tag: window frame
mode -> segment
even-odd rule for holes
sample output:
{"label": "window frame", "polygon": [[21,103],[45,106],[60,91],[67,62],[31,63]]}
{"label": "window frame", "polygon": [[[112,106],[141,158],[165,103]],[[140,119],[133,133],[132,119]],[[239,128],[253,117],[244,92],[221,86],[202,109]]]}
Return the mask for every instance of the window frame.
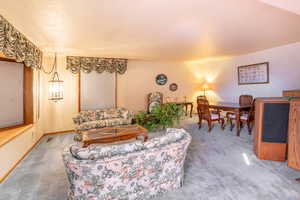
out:
{"label": "window frame", "polygon": [[[24,70],[23,73],[23,123],[16,125],[0,128],[0,132],[9,130],[33,124],[33,118],[34,120],[33,112],[34,114],[33,107],[33,85],[34,73],[33,68],[29,67],[27,67],[22,61]],[[18,63],[15,59],[5,58],[0,56],[0,61]]]}

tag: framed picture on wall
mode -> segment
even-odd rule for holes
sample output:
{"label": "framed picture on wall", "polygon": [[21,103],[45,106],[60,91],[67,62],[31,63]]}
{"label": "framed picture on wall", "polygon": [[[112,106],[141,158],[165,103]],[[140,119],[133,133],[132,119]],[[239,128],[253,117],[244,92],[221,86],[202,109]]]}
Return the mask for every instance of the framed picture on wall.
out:
{"label": "framed picture on wall", "polygon": [[242,66],[239,66],[238,69],[238,83],[239,85],[254,84],[265,84],[269,83],[269,63],[267,62],[263,62],[265,63],[260,63]]}
{"label": "framed picture on wall", "polygon": [[166,84],[168,79],[166,75],[164,74],[160,74],[156,76],[156,80],[155,78],[157,84],[160,85],[165,85]]}
{"label": "framed picture on wall", "polygon": [[177,90],[178,89],[178,85],[175,83],[173,83],[169,85],[169,90],[173,92]]}

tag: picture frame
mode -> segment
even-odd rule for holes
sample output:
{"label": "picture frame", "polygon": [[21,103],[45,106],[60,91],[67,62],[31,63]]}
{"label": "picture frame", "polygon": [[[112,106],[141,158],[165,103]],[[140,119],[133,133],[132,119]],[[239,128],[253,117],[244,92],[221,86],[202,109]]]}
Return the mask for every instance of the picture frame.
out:
{"label": "picture frame", "polygon": [[269,83],[269,62],[263,62],[261,63],[252,64],[250,65],[238,66],[237,71],[238,69],[238,85],[258,84],[265,84]]}
{"label": "picture frame", "polygon": [[178,89],[178,85],[175,83],[173,83],[169,85],[169,90],[173,92],[177,90]]}

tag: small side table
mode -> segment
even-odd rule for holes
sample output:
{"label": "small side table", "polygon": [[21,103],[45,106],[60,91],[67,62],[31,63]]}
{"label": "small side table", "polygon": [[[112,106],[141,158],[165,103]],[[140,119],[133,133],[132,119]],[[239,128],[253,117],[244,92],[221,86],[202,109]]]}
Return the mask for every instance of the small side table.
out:
{"label": "small side table", "polygon": [[189,113],[190,117],[192,117],[193,111],[193,102],[173,102],[177,104],[177,105],[181,105],[185,107],[185,114],[187,117],[188,113],[188,107],[190,107],[190,112]]}

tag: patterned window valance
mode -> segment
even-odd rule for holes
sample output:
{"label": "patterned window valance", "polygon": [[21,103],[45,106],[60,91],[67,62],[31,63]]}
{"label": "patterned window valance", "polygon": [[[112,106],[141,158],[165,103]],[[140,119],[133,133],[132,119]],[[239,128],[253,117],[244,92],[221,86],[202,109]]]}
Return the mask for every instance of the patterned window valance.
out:
{"label": "patterned window valance", "polygon": [[16,59],[17,62],[24,62],[26,66],[30,67],[39,68],[40,70],[41,66],[42,56],[42,52],[31,42],[21,33],[8,22],[4,17],[0,15],[0,52],[1,52],[6,56],[10,58]]}
{"label": "patterned window valance", "polygon": [[67,69],[71,71],[73,73],[77,73],[80,71],[82,71],[86,73],[90,73],[91,71],[95,71],[99,73],[101,73],[105,71],[112,73],[114,72],[118,72],[119,74],[123,74],[126,72],[127,68],[127,59],[113,58],[106,58],[86,57],[82,57],[68,56],[67,59]]}

